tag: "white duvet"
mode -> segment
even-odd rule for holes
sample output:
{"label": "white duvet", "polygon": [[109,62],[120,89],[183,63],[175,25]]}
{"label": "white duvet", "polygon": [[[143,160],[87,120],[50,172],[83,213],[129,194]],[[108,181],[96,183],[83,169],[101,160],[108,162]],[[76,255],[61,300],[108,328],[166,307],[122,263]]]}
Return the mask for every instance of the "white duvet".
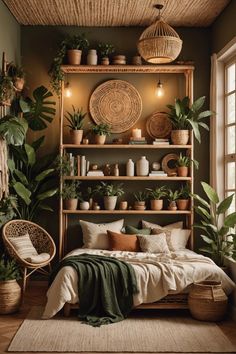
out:
{"label": "white duvet", "polygon": [[[116,258],[128,262],[133,266],[135,273],[139,290],[139,293],[134,296],[134,306],[138,306],[142,303],[151,303],[157,301],[171,293],[179,293],[195,282],[206,280],[212,280],[221,281],[224,291],[228,294],[232,291],[235,285],[233,281],[226,275],[224,271],[220,268],[210,259],[187,249],[176,251],[167,255],[138,252],[130,252],[84,249],[76,249],[67,255],[67,256],[85,253],[115,257]],[[71,267],[64,267],[59,272],[50,287],[47,293],[47,303],[42,318],[47,319],[53,317],[57,312],[61,310],[66,302],[73,304],[78,303],[78,279],[77,272]]]}

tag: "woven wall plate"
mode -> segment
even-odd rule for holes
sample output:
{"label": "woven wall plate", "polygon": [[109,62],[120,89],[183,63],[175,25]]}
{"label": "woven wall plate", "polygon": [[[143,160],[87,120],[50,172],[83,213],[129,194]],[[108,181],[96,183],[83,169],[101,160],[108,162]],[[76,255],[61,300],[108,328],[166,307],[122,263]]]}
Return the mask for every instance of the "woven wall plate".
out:
{"label": "woven wall plate", "polygon": [[162,112],[154,112],[147,120],[146,124],[146,128],[149,135],[153,138],[167,138],[170,134],[172,129],[172,125],[171,122],[166,113]]}
{"label": "woven wall plate", "polygon": [[96,124],[105,123],[111,126],[111,133],[120,133],[128,130],[137,122],[140,117],[142,110],[142,101],[139,93],[134,86],[127,82],[122,80],[109,80],[98,86],[93,92],[90,98],[89,107],[91,115]]}
{"label": "woven wall plate", "polygon": [[161,166],[162,164],[162,170],[165,172],[169,175],[177,172],[177,167],[175,166],[175,162],[179,159],[179,155],[171,153],[172,154],[167,154],[162,160]]}

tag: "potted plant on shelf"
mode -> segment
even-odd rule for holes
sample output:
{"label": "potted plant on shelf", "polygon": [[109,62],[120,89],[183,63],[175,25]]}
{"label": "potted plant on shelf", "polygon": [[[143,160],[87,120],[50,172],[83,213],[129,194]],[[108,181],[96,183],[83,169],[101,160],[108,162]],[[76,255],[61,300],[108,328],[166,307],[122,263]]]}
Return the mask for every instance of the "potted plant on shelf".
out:
{"label": "potted plant on shelf", "polygon": [[98,45],[100,56],[101,54],[101,65],[109,65],[109,55],[113,53],[114,53],[115,49],[113,45],[108,43],[99,43]]}
{"label": "potted plant on shelf", "polygon": [[85,34],[80,34],[82,35],[76,35],[67,37],[64,41],[65,47],[66,47],[68,64],[71,65],[80,65],[81,62],[82,50],[87,49],[89,45],[89,41],[86,39]]}
{"label": "potted plant on shelf", "polygon": [[76,180],[69,181],[71,180],[65,180],[63,184],[61,195],[64,202],[64,206],[66,210],[76,210],[78,205],[78,199],[79,191],[78,193],[79,185],[82,183],[79,181],[74,181]]}
{"label": "potted plant on shelf", "polygon": [[22,91],[24,87],[25,81],[25,73],[22,67],[21,66],[10,63],[7,70],[8,74],[12,79],[14,87],[17,91]]}
{"label": "potted plant on shelf", "polygon": [[15,260],[8,259],[3,254],[0,260],[0,314],[8,314],[16,312],[19,308],[21,303],[21,289],[17,281],[20,279],[20,270]]}
{"label": "potted plant on shelf", "polygon": [[72,106],[73,112],[71,113],[67,111],[67,115],[65,115],[65,117],[67,120],[69,124],[67,125],[70,129],[70,133],[71,139],[72,144],[76,144],[77,145],[81,144],[81,143],[83,136],[83,131],[82,129],[85,117],[87,113],[83,113],[83,108],[78,109],[76,110],[73,104]]}
{"label": "potted plant on shelf", "polygon": [[197,170],[199,166],[199,165],[198,161],[190,159],[190,157],[188,156],[182,155],[182,153],[181,152],[177,161],[176,160],[177,173],[179,177],[187,177],[188,175],[189,170],[189,166],[190,166],[192,162]]}
{"label": "potted plant on shelf", "polygon": [[104,123],[103,123],[96,125],[92,126],[92,128],[91,129],[94,134],[95,138],[95,144],[101,145],[105,144],[106,137],[108,134],[108,136],[110,135],[110,131],[111,129],[109,125]]}
{"label": "potted plant on shelf", "polygon": [[148,197],[152,198],[150,200],[151,211],[152,210],[162,210],[163,208],[163,199],[161,199],[167,195],[167,191],[165,186],[161,186],[154,189],[146,188],[146,189],[148,192]]}
{"label": "potted plant on shelf", "polygon": [[[235,228],[236,222],[236,212],[228,214],[234,197],[234,193],[221,201],[216,191],[208,184],[202,181],[201,184],[208,200],[202,198],[195,194],[193,194],[194,199],[201,205],[195,206],[196,212],[200,215],[201,219],[200,224],[195,224],[194,227],[199,229],[203,232],[201,236],[203,240],[207,245],[199,250],[208,254],[218,266],[223,267],[225,260],[224,261],[225,256],[236,256],[236,234],[231,230]],[[225,213],[227,216],[224,217]]]}
{"label": "potted plant on shelf", "polygon": [[134,209],[137,210],[144,210],[146,209],[146,205],[147,193],[142,191],[138,191],[138,192],[133,194],[135,199],[134,205]]}
{"label": "potted plant on shelf", "polygon": [[176,201],[178,198],[179,194],[177,190],[173,191],[169,189],[168,191],[167,198],[169,202],[168,210],[172,211],[176,211],[177,209]]}
{"label": "potted plant on shelf", "polygon": [[178,193],[178,199],[176,201],[177,206],[179,210],[188,210],[189,206],[189,199],[191,195],[191,193],[190,188],[188,184],[184,185],[186,186],[181,186],[181,187]]}
{"label": "potted plant on shelf", "polygon": [[11,77],[3,74],[2,72],[0,75],[0,105],[6,105],[10,106],[11,101],[14,95],[14,86]]}
{"label": "potted plant on shelf", "polygon": [[124,191],[122,187],[124,185],[120,184],[111,184],[104,182],[100,182],[100,184],[99,185],[95,187],[95,191],[103,197],[105,210],[114,210],[116,206],[117,200],[117,198],[123,195],[124,193]]}
{"label": "potted plant on shelf", "polygon": [[209,130],[208,125],[201,121],[207,117],[209,117],[214,113],[208,110],[200,112],[203,106],[205,101],[205,95],[195,100],[191,106],[189,96],[182,99],[176,99],[175,105],[166,105],[170,110],[168,115],[172,123],[173,129],[171,133],[171,139],[173,144],[180,145],[184,145],[188,143],[189,139],[189,130],[192,129],[195,137],[199,143],[201,142],[200,127]]}

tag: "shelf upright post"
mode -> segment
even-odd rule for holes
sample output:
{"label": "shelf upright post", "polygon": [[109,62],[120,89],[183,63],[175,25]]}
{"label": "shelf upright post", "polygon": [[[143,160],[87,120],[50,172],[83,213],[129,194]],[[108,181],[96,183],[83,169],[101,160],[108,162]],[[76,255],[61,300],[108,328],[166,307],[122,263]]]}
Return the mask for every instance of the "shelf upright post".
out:
{"label": "shelf upright post", "polygon": [[[61,194],[63,185],[63,176],[60,175],[60,188],[59,186],[60,192],[60,196],[59,217],[59,259],[61,259],[64,254],[64,235],[65,227],[64,223],[63,206],[63,202]],[[60,117],[60,149],[59,153],[61,158],[62,158],[64,152],[63,151],[63,130],[64,104],[64,82],[62,79],[61,84],[61,90],[59,103]]]}

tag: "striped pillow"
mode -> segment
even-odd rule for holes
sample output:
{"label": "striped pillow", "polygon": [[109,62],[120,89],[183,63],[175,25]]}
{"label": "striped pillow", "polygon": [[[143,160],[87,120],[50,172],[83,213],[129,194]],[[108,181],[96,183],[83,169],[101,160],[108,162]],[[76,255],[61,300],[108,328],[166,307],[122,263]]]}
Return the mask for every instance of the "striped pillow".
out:
{"label": "striped pillow", "polygon": [[20,257],[24,259],[29,258],[32,256],[37,256],[38,254],[38,253],[32,243],[28,233],[24,235],[17,237],[9,237],[8,239],[14,247],[19,255]]}

